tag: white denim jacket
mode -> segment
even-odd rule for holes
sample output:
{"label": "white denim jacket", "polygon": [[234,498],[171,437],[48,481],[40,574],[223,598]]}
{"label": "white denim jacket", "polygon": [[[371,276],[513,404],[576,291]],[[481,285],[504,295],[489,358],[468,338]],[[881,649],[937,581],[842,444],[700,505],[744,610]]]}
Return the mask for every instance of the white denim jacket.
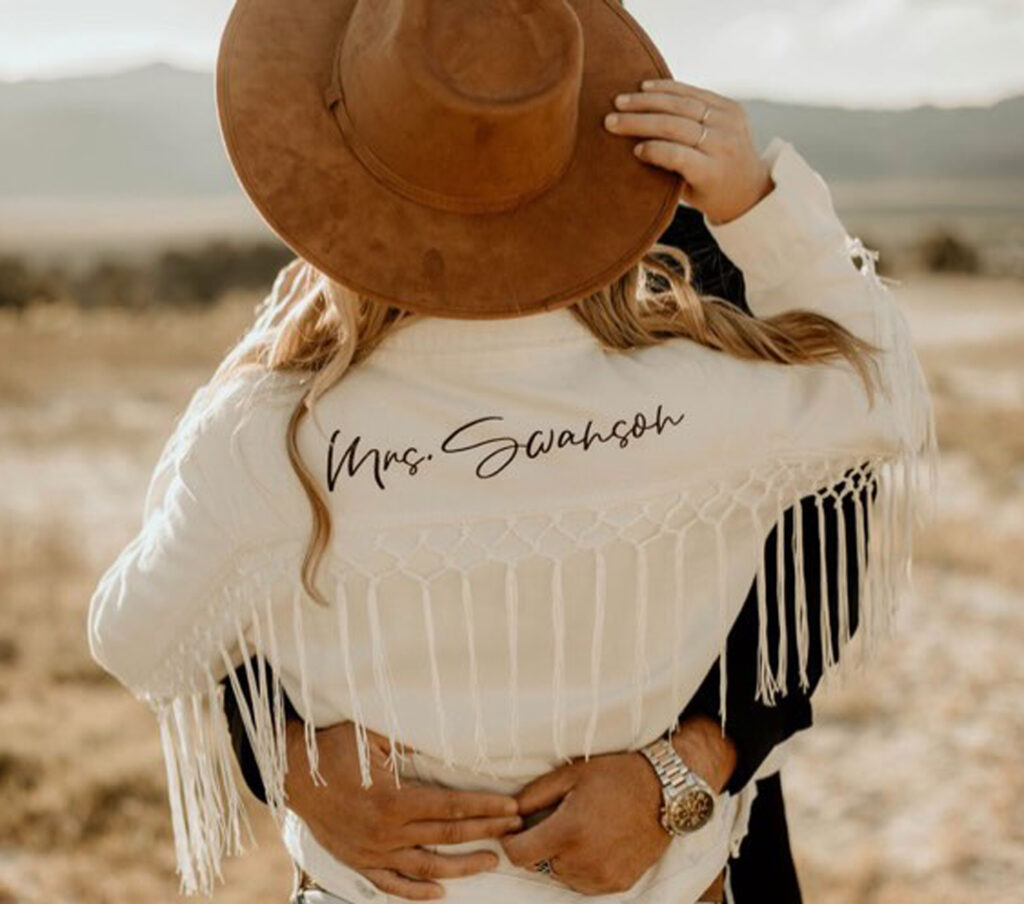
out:
{"label": "white denim jacket", "polygon": [[[845,363],[793,366],[741,360],[680,338],[628,352],[609,351],[566,309],[501,320],[416,319],[396,330],[328,392],[298,432],[299,453],[328,500],[334,529],[316,582],[330,606],[307,599],[298,577],[314,520],[285,448],[286,425],[305,388],[294,375],[237,379],[182,418],[151,481],[143,527],[101,578],[90,603],[89,636],[94,658],[156,711],[163,740],[179,865],[185,891],[209,890],[222,858],[240,847],[244,813],[232,773],[218,682],[255,655],[247,680],[254,705],[242,708],[269,798],[291,853],[321,885],[344,899],[389,899],[323,850],[284,799],[283,690],[306,719],[310,768],[317,770],[316,728],[347,719],[416,748],[412,759],[394,758],[396,773],[459,787],[512,790],[568,758],[638,747],[670,729],[716,658],[753,581],[765,625],[764,541],[783,511],[810,494],[857,498],[857,549],[862,575],[862,632],[867,642],[884,630],[910,559],[909,533],[921,461],[933,463],[935,448],[930,399],[902,316],[868,253],[838,221],[825,183],[789,143],[776,138],[765,151],[777,188],[747,214],[710,232],[745,275],[749,305],[757,318],[797,309],[821,312],[878,347],[883,389],[871,405],[859,376]],[[753,784],[736,798],[724,795],[711,826],[674,844],[629,892],[596,900],[676,904],[697,900],[744,835]],[[514,867],[503,857],[498,871],[446,883],[449,904],[576,901],[580,896],[549,878]],[[759,692],[769,699],[783,689],[784,661],[774,674],[762,629]],[[802,672],[811,636],[798,561],[796,625]],[[839,599],[842,634],[849,636],[848,602]]]}

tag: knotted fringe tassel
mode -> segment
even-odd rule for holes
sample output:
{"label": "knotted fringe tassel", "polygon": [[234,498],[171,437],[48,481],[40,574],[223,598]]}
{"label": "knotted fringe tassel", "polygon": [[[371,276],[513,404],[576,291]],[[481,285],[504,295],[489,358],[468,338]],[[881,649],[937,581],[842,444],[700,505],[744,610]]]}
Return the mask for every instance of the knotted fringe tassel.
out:
{"label": "knotted fringe tassel", "polygon": [[564,737],[566,716],[564,699],[566,640],[562,562],[555,558],[552,563],[551,582],[552,610],[552,636],[554,648],[552,684],[553,714],[552,722],[554,755],[557,759],[569,762],[572,758],[566,755]]}
{"label": "knotted fringe tassel", "polygon": [[305,647],[305,634],[303,626],[303,591],[301,586],[295,589],[292,596],[293,624],[295,643],[298,654],[300,673],[300,691],[305,718],[303,723],[307,759],[314,784],[322,786],[328,784],[319,771],[319,756],[313,719],[313,711],[311,689],[309,685],[307,653]]}
{"label": "knotted fringe tassel", "polygon": [[591,707],[585,734],[584,755],[588,761],[592,751],[598,723],[600,706],[600,682],[605,618],[607,602],[607,565],[604,550],[596,547],[593,551],[595,580],[594,619],[591,647],[590,667],[591,689]]}
{"label": "knotted fringe tassel", "polygon": [[[822,644],[823,673],[828,676],[835,663],[831,641],[832,633],[832,616],[829,589],[829,566],[826,553],[827,545],[825,533],[826,521],[823,499],[819,494],[815,499],[815,509],[818,520],[817,524],[819,541],[818,549],[820,610],[819,627]],[[848,579],[845,567],[839,566],[835,574],[836,587],[845,587]],[[807,687],[807,681],[805,665],[805,654],[801,654],[801,676],[802,686]],[[837,523],[841,524],[844,519],[844,514],[840,505],[836,505]],[[839,606],[841,607],[848,599],[842,596]]]}
{"label": "knotted fringe tassel", "polygon": [[[785,511],[781,493],[776,499],[776,520],[775,524],[776,534],[775,552],[777,613],[779,629],[779,637],[777,655],[776,687],[783,693],[787,685],[788,663],[786,585],[786,574],[787,566],[784,539]],[[762,689],[758,687],[758,693],[762,694]]]}
{"label": "knotted fringe tassel", "polygon": [[435,706],[435,712],[443,762],[448,767],[453,766],[453,754],[448,740],[445,711],[437,653],[436,636],[430,594],[429,583],[426,578],[420,578],[421,603],[430,664],[430,676]]}
{"label": "knotted fringe tassel", "polygon": [[386,723],[388,727],[389,751],[386,764],[392,770],[396,787],[401,787],[400,770],[405,757],[400,747],[401,733],[398,721],[392,681],[380,618],[378,593],[379,575],[370,576],[367,594],[367,604],[371,637],[374,681],[379,696],[384,706]]}
{"label": "knotted fringe tassel", "polygon": [[360,697],[355,676],[355,667],[353,662],[349,626],[349,616],[348,599],[344,579],[340,575],[336,580],[336,594],[339,641],[341,649],[345,684],[348,690],[351,712],[355,729],[362,787],[367,788],[372,785],[369,746]]}
{"label": "knotted fringe tassel", "polygon": [[715,526],[716,572],[716,586],[718,607],[719,635],[720,639],[719,670],[720,718],[722,731],[725,732],[727,716],[727,646],[729,630],[729,624],[726,619],[727,597],[727,546],[722,525],[720,520]]}
{"label": "knotted fringe tassel", "polygon": [[215,879],[223,879],[220,865],[224,856],[242,853],[246,844],[244,835],[253,842],[254,836],[233,777],[233,758],[223,707],[223,690],[209,676],[210,690],[154,704],[164,757],[177,863],[183,893],[212,893]]}
{"label": "knotted fringe tassel", "polygon": [[635,582],[636,612],[633,678],[633,689],[631,730],[634,744],[640,739],[642,726],[643,708],[643,697],[648,681],[649,674],[646,652],[649,600],[649,569],[646,543],[641,541],[636,548]]}
{"label": "knotted fringe tassel", "polygon": [[488,769],[488,755],[482,703],[479,685],[479,669],[477,657],[473,595],[469,572],[462,571],[460,577],[460,590],[467,641],[469,676],[475,724],[474,739],[476,757],[474,768],[483,772]]}
{"label": "knotted fringe tassel", "polygon": [[509,721],[514,765],[521,761],[522,755],[519,734],[519,666],[518,643],[518,614],[519,604],[518,581],[513,562],[507,562],[505,572],[506,624],[508,636],[509,676]]}
{"label": "knotted fringe tassel", "polygon": [[673,605],[673,635],[672,684],[673,699],[682,700],[682,657],[685,644],[683,612],[686,605],[685,547],[689,524],[686,524],[676,532],[674,554],[674,571],[675,599]]}
{"label": "knotted fringe tassel", "polygon": [[[799,683],[805,691],[810,687],[807,671],[807,664],[810,640],[809,616],[808,609],[806,573],[804,554],[804,509],[800,503],[792,508],[792,516],[794,527],[790,557],[796,577],[794,583],[794,591],[796,595],[796,608],[795,627],[797,643]],[[823,543],[819,543],[819,549],[823,547]],[[819,521],[819,530],[823,527]],[[827,595],[821,599],[827,599]]]}
{"label": "knotted fringe tassel", "polygon": [[[758,610],[757,687],[765,689],[768,700],[774,700],[774,694],[778,688],[768,655],[768,624],[767,585],[764,568],[758,568],[755,577],[755,590]],[[753,523],[752,539],[754,544],[753,552],[755,562],[764,555],[762,539],[767,534],[756,510],[752,510],[751,515]],[[760,695],[755,699],[762,699]]]}

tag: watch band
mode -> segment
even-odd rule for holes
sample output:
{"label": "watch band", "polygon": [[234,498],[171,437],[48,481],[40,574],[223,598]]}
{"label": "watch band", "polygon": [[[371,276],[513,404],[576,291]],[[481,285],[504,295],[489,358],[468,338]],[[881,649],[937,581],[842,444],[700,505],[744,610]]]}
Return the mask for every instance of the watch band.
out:
{"label": "watch band", "polygon": [[662,787],[661,824],[668,833],[675,836],[685,835],[705,825],[714,811],[716,794],[704,779],[688,767],[668,739],[660,738],[639,750],[653,767]]}
{"label": "watch band", "polygon": [[686,765],[671,743],[666,738],[660,738],[640,749],[651,764],[657,775],[665,792],[671,795],[683,791],[690,783],[687,778],[695,775]]}

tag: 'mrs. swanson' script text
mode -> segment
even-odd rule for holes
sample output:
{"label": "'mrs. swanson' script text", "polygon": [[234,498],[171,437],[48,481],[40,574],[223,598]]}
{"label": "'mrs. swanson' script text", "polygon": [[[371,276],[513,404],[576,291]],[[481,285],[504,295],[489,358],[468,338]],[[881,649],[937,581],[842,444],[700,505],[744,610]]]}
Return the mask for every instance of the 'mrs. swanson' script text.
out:
{"label": "'mrs. swanson' script text", "polygon": [[667,428],[680,426],[685,417],[684,413],[673,417],[665,413],[660,403],[651,417],[640,411],[627,418],[619,418],[602,430],[590,419],[582,427],[540,428],[516,436],[504,426],[505,418],[497,414],[473,419],[455,428],[436,445],[409,445],[403,448],[386,448],[365,443],[363,435],[357,435],[346,444],[339,429],[332,433],[328,449],[327,468],[328,488],[333,491],[342,477],[355,478],[361,471],[370,475],[381,490],[387,489],[387,478],[395,474],[415,477],[440,456],[461,456],[471,461],[476,477],[484,480],[496,477],[518,462],[536,460],[563,450],[587,452],[596,446],[611,444],[623,450],[652,431],[660,436]]}

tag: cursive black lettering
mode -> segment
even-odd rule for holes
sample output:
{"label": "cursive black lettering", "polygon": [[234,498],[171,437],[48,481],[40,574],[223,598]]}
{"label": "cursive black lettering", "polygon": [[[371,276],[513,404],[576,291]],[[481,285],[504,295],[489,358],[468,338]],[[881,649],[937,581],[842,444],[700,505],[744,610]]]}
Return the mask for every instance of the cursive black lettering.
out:
{"label": "cursive black lettering", "polygon": [[503,422],[504,418],[500,416],[481,417],[462,425],[447,436],[441,445],[442,451],[448,454],[460,454],[482,450],[487,453],[477,462],[475,473],[482,479],[492,479],[513,464],[522,452],[528,459],[533,460],[570,446],[578,446],[587,452],[596,444],[616,443],[619,448],[626,448],[634,441],[653,431],[660,435],[669,425],[678,426],[685,419],[685,413],[673,418],[665,414],[662,405],[658,405],[653,422],[642,412],[637,412],[631,419],[623,418],[614,421],[604,434],[594,426],[593,418],[587,421],[581,433],[569,428],[539,428],[530,432],[523,442],[510,435],[478,436],[484,425],[494,422]]}
{"label": "cursive black lettering", "polygon": [[421,455],[416,447],[411,446],[400,452],[371,447],[359,457],[359,443],[363,437],[357,435],[345,449],[337,463],[334,462],[336,444],[341,430],[335,430],[332,434],[328,451],[328,490],[333,492],[343,469],[350,477],[354,477],[367,462],[371,462],[373,478],[379,489],[386,490],[384,475],[395,465],[403,465],[410,476],[416,476],[420,466],[431,456]]}
{"label": "cursive black lettering", "polygon": [[[482,448],[493,447],[491,452],[478,463],[475,472],[480,479],[489,479],[497,475],[512,463],[518,455],[520,445],[513,437],[501,436],[487,439],[461,446],[456,446],[452,443],[457,437],[473,428],[490,421],[504,421],[502,416],[486,416],[469,422],[459,427],[445,438],[441,445],[442,451],[446,453],[462,453]],[[489,466],[493,458],[499,463],[492,470]]]}

